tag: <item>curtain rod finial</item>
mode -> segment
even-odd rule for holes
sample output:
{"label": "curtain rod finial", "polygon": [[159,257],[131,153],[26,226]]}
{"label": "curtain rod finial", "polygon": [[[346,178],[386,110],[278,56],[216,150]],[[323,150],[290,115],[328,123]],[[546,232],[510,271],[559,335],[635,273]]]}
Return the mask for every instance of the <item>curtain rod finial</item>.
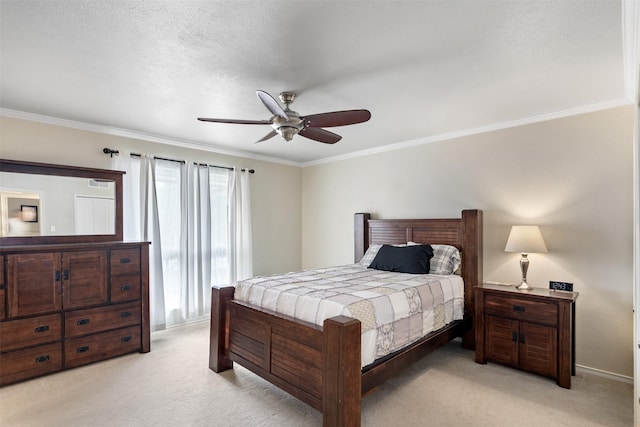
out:
{"label": "curtain rod finial", "polygon": [[103,148],[103,153],[105,154],[109,154],[111,158],[112,158],[115,153],[116,156],[119,155],[119,151],[117,150],[112,149],[108,148],[104,147],[106,148]]}

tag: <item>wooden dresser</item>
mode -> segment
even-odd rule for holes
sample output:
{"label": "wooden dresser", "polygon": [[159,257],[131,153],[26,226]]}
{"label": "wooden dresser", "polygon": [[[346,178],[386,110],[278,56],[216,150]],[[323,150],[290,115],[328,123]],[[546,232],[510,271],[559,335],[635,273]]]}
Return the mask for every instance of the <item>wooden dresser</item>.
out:
{"label": "wooden dresser", "polygon": [[2,287],[0,291],[0,386],[30,378],[133,352],[150,352],[148,243],[101,242],[97,243],[0,247]]}
{"label": "wooden dresser", "polygon": [[[0,276],[0,386],[129,353],[150,351],[149,293],[149,242],[123,242],[123,172],[75,166],[38,163],[18,160],[0,159],[0,179],[4,186],[0,193]],[[31,216],[16,215],[26,210]]]}
{"label": "wooden dresser", "polygon": [[535,288],[520,291],[514,286],[506,286],[494,284],[484,284],[476,288],[476,358],[476,362],[483,364],[490,361],[510,366],[556,379],[559,386],[571,389],[571,376],[575,374],[575,303],[578,293]]}

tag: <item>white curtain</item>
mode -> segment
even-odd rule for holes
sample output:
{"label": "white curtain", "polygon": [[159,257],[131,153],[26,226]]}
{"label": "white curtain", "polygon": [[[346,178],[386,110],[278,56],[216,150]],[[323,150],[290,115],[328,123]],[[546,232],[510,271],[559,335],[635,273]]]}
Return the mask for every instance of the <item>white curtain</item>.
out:
{"label": "white curtain", "polygon": [[183,180],[182,227],[182,264],[183,268],[181,300],[181,314],[183,319],[196,319],[205,315],[210,312],[210,288],[212,283],[213,221],[221,219],[212,217],[212,197],[210,179],[210,168],[204,165],[189,164],[184,169],[187,177]]}
{"label": "white curtain", "polygon": [[230,224],[229,229],[230,239],[230,279],[232,283],[251,277],[253,275],[252,252],[252,232],[251,228],[250,185],[249,172],[240,170],[236,168],[232,176],[229,194]]}
{"label": "white curtain", "polygon": [[127,172],[124,177],[124,234],[126,240],[147,240],[152,242],[150,249],[150,305],[152,330],[159,330],[169,326],[207,317],[210,312],[210,289],[212,285],[228,285],[252,276],[252,254],[249,178],[248,172],[157,159],[143,154],[140,158],[123,156],[116,158],[115,168]]}
{"label": "white curtain", "polygon": [[163,279],[162,246],[160,236],[155,174],[155,160],[150,155],[142,155],[141,157],[119,156],[114,159],[114,168],[126,172],[123,178],[123,228],[124,240],[141,241],[148,241],[152,242],[149,249],[150,313],[151,330],[153,331],[165,329],[166,325],[164,288]]}

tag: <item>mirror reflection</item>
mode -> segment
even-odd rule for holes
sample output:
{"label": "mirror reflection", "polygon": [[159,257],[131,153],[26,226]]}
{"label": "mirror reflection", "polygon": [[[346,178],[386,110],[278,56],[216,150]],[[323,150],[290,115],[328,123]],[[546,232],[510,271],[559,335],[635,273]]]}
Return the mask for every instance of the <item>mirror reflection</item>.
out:
{"label": "mirror reflection", "polygon": [[4,172],[0,172],[0,237],[33,236],[100,235],[110,235],[115,233],[115,182],[89,178]]}

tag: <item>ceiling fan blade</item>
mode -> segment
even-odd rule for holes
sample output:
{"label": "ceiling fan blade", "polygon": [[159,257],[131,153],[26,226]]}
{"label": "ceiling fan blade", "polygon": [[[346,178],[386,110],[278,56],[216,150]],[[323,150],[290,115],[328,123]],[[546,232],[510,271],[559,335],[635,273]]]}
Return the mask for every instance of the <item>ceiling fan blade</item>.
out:
{"label": "ceiling fan blade", "polygon": [[320,142],[328,144],[334,144],[339,141],[342,137],[334,133],[323,129],[317,128],[313,128],[309,127],[301,130],[298,132],[301,136]]}
{"label": "ceiling fan blade", "polygon": [[264,125],[264,124],[268,125],[272,124],[270,120],[240,120],[228,119],[206,118],[198,118],[199,121],[212,122],[220,123],[241,124],[255,124]]}
{"label": "ceiling fan blade", "polygon": [[257,90],[256,94],[263,103],[267,108],[274,116],[278,116],[286,120],[289,119],[287,115],[283,109],[277,101],[270,95],[266,92],[261,90]]}
{"label": "ceiling fan blade", "polygon": [[349,110],[324,113],[310,115],[303,117],[305,127],[310,127],[314,128],[323,127],[332,127],[348,125],[360,123],[368,121],[372,114],[367,110],[361,109],[359,110]]}
{"label": "ceiling fan blade", "polygon": [[267,134],[259,140],[254,143],[257,143],[262,142],[267,140],[277,135],[277,132],[274,130],[273,130]]}

